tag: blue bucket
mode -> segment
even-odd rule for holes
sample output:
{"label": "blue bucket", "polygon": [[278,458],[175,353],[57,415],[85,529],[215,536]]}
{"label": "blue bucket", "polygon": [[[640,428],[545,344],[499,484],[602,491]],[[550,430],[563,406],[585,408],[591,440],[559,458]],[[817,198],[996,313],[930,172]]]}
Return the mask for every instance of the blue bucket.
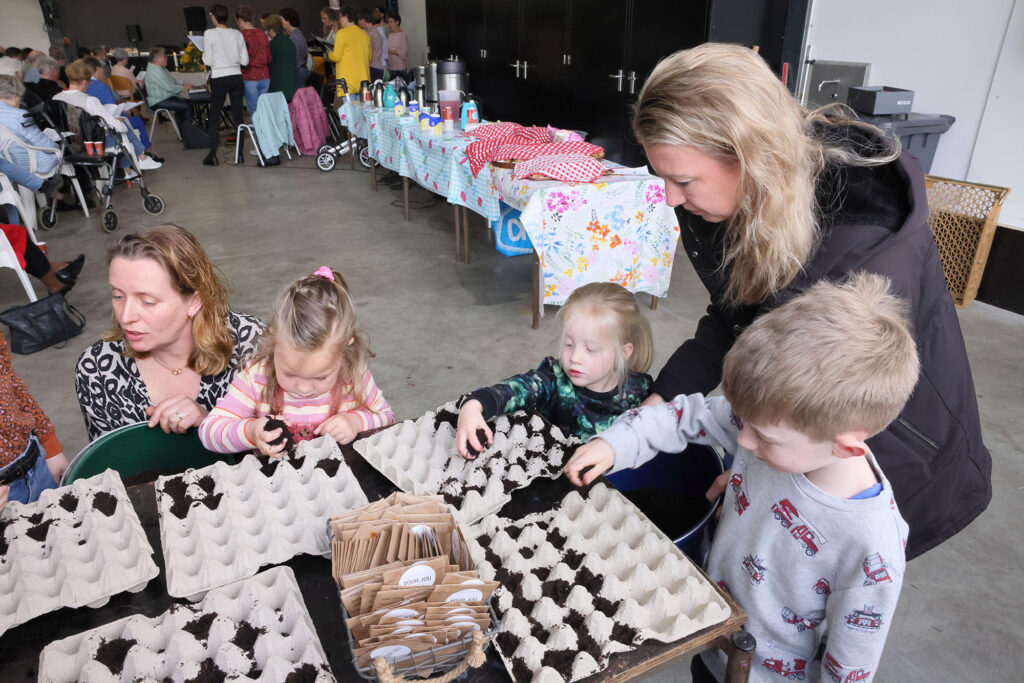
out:
{"label": "blue bucket", "polygon": [[[698,564],[702,566],[710,545],[713,518],[721,501],[707,503],[704,495],[715,479],[725,471],[722,460],[711,447],[690,444],[683,453],[662,453],[638,469],[627,469],[607,476],[608,480],[669,536],[679,548]],[[671,520],[666,513],[666,508],[685,500],[685,516],[696,521],[686,529],[678,528],[684,523]],[[701,515],[698,501],[703,501],[704,510]]]}

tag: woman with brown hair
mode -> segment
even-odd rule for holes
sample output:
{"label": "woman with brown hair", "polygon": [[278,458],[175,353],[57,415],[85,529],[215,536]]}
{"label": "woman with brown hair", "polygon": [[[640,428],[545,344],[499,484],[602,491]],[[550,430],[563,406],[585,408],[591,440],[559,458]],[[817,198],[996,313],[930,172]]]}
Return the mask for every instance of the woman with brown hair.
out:
{"label": "woman with brown hair", "polygon": [[114,325],[104,338],[87,349],[78,360],[75,379],[76,391],[91,440],[113,429],[147,420],[150,426],[180,433],[199,424],[226,390],[244,359],[255,350],[264,325],[258,318],[229,311],[225,285],[196,238],[182,227],[166,225],[122,237],[108,252],[109,279],[112,293]]}
{"label": "woman with brown hair", "polygon": [[[736,45],[707,44],[669,56],[656,67],[640,92],[633,127],[655,171],[666,181],[666,200],[680,218],[682,246],[711,295],[711,303],[694,336],[679,347],[657,377],[648,404],[684,394],[711,392],[721,380],[723,358],[741,332],[759,315],[781,304],[820,280],[838,281],[860,269],[889,277],[895,293],[908,301],[921,363],[921,379],[899,418],[867,443],[894,487],[895,499],[910,528],[906,557],[915,557],[955,534],[983,511],[991,498],[991,458],[983,443],[975,391],[962,336],[927,217],[928,209],[920,164],[877,129],[849,119],[833,109],[807,111],[800,106],[756,53]],[[724,491],[724,478],[708,494]]]}

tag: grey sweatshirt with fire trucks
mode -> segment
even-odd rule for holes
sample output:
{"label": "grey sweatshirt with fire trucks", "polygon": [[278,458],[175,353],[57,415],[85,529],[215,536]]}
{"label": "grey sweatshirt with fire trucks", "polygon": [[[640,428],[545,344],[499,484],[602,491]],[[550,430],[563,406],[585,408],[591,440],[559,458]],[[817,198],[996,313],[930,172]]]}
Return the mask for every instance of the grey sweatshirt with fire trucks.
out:
{"label": "grey sweatshirt with fire trucks", "polygon": [[[762,682],[801,679],[809,681],[870,681],[874,676],[893,617],[905,569],[904,547],[908,529],[893,500],[890,485],[869,453],[868,458],[883,487],[879,495],[864,499],[839,499],[823,492],[802,475],[774,471],[736,442],[742,423],[724,398],[682,394],[669,403],[630,410],[598,436],[612,446],[616,457],[613,471],[642,465],[660,452],[679,453],[691,442],[720,447],[736,455],[726,490],[723,513],[711,550],[707,574],[734,598],[748,615],[747,630],[758,640],[750,680]],[[719,649],[703,652],[704,662],[719,681],[724,679],[726,657]]]}

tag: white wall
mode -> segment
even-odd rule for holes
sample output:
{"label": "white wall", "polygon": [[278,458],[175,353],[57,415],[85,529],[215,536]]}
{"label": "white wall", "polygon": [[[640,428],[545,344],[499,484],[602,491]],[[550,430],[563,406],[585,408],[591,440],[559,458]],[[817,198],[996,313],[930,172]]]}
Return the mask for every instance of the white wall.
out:
{"label": "white wall", "polygon": [[426,60],[427,34],[425,0],[399,0],[399,13],[402,18],[402,28],[408,35],[408,52],[407,65],[409,69],[423,64]]}
{"label": "white wall", "polygon": [[[1009,19],[1016,0],[858,0],[814,0],[808,36],[809,58],[871,63],[870,84],[904,87],[915,91],[914,112],[955,115],[956,123],[942,136],[930,173],[962,180],[966,178]],[[977,181],[1000,185],[1000,177]],[[1019,124],[1009,132],[1019,133]]]}
{"label": "white wall", "polygon": [[38,0],[1,0],[0,5],[0,46],[7,47],[30,47],[46,51],[50,45],[50,40],[43,27],[43,19]]}

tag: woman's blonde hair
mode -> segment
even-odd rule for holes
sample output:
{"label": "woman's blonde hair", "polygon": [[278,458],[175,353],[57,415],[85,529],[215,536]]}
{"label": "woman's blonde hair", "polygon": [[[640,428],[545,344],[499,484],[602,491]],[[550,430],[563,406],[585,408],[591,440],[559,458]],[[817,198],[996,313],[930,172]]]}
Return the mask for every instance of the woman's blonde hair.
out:
{"label": "woman's blonde hair", "polygon": [[849,146],[838,131],[839,126],[859,125],[883,137],[881,131],[849,119],[832,106],[809,112],[801,107],[758,54],[740,45],[709,43],[673,54],[660,62],[644,84],[634,113],[633,126],[639,142],[645,146],[664,144],[690,146],[721,162],[737,167],[740,173],[736,213],[725,223],[723,268],[732,268],[724,297],[731,304],[751,304],[764,301],[791,282],[814,253],[819,237],[819,212],[815,196],[816,180],[829,160],[860,166],[888,164],[899,156],[899,141],[858,150]]}
{"label": "woman's blonde hair", "polygon": [[[634,295],[619,284],[608,282],[587,284],[574,290],[557,314],[564,331],[576,315],[587,314],[603,319],[602,331],[614,340],[619,347],[615,355],[615,370],[619,377],[619,389],[625,384],[629,371],[643,373],[650,368],[653,358],[653,340],[650,324],[641,312]],[[626,363],[620,351],[626,344],[633,344],[633,351]]]}
{"label": "woman's blonde hair", "polygon": [[95,72],[95,68],[90,65],[83,59],[79,59],[72,62],[66,66],[65,71],[69,82],[76,82],[87,81],[91,79]]}
{"label": "woman's blonde hair", "polygon": [[271,14],[262,19],[262,26],[265,31],[274,31],[275,35],[281,34],[284,32],[282,19],[279,15]]}
{"label": "woman's blonde hair", "polygon": [[352,299],[346,282],[338,271],[331,269],[331,278],[318,274],[305,276],[288,287],[279,298],[272,320],[263,334],[253,363],[266,363],[266,382],[261,400],[270,406],[271,415],[283,410],[282,397],[274,369],[274,357],[276,345],[284,341],[297,351],[313,353],[328,348],[335,352],[335,359],[342,359],[337,383],[332,394],[331,413],[336,412],[342,394],[340,390],[350,384],[359,406],[368,408],[361,379],[366,372],[369,358],[373,357],[366,334],[358,329]]}
{"label": "woman's blonde hair", "polygon": [[[188,367],[200,375],[215,375],[227,369],[234,350],[235,338],[227,320],[229,310],[227,290],[222,279],[198,241],[189,231],[177,225],[166,224],[138,233],[124,235],[109,249],[107,256],[108,268],[114,257],[129,260],[150,259],[160,265],[169,276],[172,285],[184,298],[197,293],[203,305],[192,318],[193,347],[188,360]],[[124,341],[124,332],[115,316],[114,327],[102,337],[108,341]],[[125,344],[124,352],[127,357],[144,358],[149,354],[132,351],[130,345]]]}

